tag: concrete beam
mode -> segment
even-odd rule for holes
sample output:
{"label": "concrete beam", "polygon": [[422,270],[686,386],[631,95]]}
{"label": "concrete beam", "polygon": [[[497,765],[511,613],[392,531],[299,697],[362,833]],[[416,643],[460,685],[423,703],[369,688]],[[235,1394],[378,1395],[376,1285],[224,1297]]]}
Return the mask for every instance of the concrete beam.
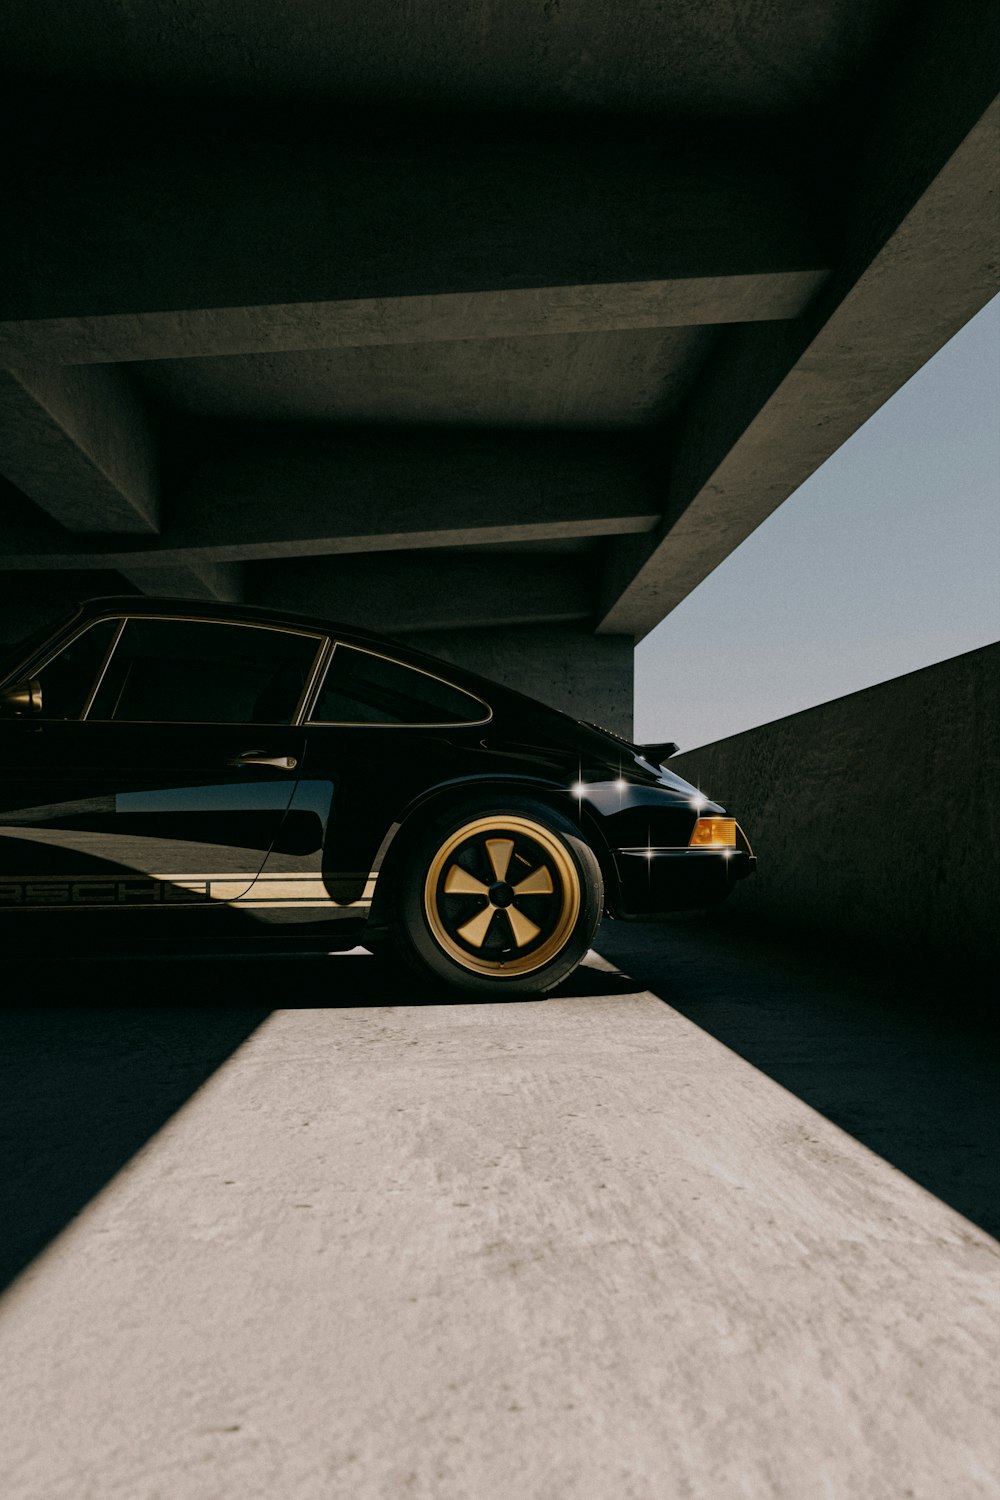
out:
{"label": "concrete beam", "polygon": [[323,432],[308,428],[238,424],[211,429],[208,439],[186,432],[173,444],[179,454],[165,474],[165,525],[161,536],[145,544],[123,538],[70,538],[28,516],[13,516],[5,529],[3,566],[10,569],[113,567],[128,574],[262,559],[617,535],[650,530],[660,518],[651,498],[644,442],[601,434],[499,433],[366,428]]}
{"label": "concrete beam", "polygon": [[664,518],[652,539],[625,539],[612,545],[602,586],[599,629],[643,636],[686,596],[1000,288],[996,256],[996,164],[1000,143],[995,10],[976,1],[958,18],[936,12],[884,94],[878,130],[865,152],[865,175],[859,186],[843,263],[810,312],[796,323],[732,329],[679,415],[663,488]]}
{"label": "concrete beam", "polygon": [[149,567],[123,560],[112,565],[126,580],[143,594],[237,603],[243,601],[243,570],[239,564],[194,560]]}
{"label": "concrete beam", "polygon": [[0,358],[74,361],[148,359],[372,343],[632,328],[796,315],[830,264],[830,228],[806,149],[770,127],[623,129],[609,123],[568,132],[542,122],[516,130],[413,123],[404,143],[390,121],[219,116],[147,114],[124,132],[117,111],[99,118],[90,99],[71,137],[43,117],[25,137],[5,196],[11,232],[0,251]]}
{"label": "concrete beam", "polygon": [[570,286],[549,286],[497,291],[359,299],[0,321],[0,358],[74,364],[139,361],[403,344],[756,322],[797,317],[828,274],[824,268]]}
{"label": "concrete beam", "polygon": [[[241,599],[240,565],[191,554],[173,553],[147,566],[143,536],[155,534],[160,498],[160,477],[157,445],[138,396],[124,373],[111,367],[76,368],[52,366],[0,371],[0,501],[4,514],[2,549],[28,548],[10,564],[11,570],[114,570],[142,592],[234,601]],[[8,567],[1,552],[0,566]]]}
{"label": "concrete beam", "polygon": [[247,602],[317,615],[385,634],[404,634],[478,626],[506,627],[528,623],[562,623],[589,619],[593,612],[593,590],[588,573],[568,560],[535,555],[463,556],[452,554],[393,555],[376,558],[318,559],[258,565],[248,569]]}
{"label": "concrete beam", "polygon": [[156,532],[158,517],[157,447],[139,398],[126,374],[106,366],[83,369],[43,366],[0,370],[0,472],[62,526],[73,532],[113,532],[150,535]]}

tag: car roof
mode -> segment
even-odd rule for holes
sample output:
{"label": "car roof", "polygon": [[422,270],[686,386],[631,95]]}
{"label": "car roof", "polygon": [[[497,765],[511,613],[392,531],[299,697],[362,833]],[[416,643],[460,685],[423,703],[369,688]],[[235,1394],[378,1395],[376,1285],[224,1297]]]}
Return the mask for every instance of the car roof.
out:
{"label": "car roof", "polygon": [[346,622],[258,606],[214,600],[202,600],[169,596],[153,596],[132,594],[95,597],[81,602],[79,608],[87,614],[110,612],[156,614],[166,616],[191,616],[249,621],[253,623],[282,625],[347,636],[406,649],[403,643]]}
{"label": "car roof", "polygon": [[441,657],[423,652],[407,643],[357,626],[320,617],[250,605],[164,596],[130,594],[97,597],[81,601],[73,618],[93,616],[106,613],[149,614],[166,618],[191,616],[317,631],[360,646],[377,650],[446,678],[487,700],[495,710],[501,700],[563,719],[569,718],[552,707]]}
{"label": "car roof", "polygon": [[79,620],[104,614],[148,614],[165,618],[191,616],[198,618],[242,621],[315,631],[387,654],[443,677],[479,696],[495,711],[504,707],[520,714],[540,715],[552,725],[561,724],[582,744],[589,743],[591,749],[625,746],[634,751],[635,746],[620,736],[593,723],[584,722],[545,703],[438,656],[420,651],[407,643],[348,623],[293,612],[214,600],[205,601],[165,596],[131,594],[94,597],[80,602],[73,612],[52,622],[51,636]]}

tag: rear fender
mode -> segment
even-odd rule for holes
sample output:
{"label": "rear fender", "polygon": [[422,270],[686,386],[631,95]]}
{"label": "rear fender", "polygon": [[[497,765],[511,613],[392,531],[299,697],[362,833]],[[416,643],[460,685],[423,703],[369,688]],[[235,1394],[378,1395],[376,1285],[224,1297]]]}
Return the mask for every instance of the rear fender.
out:
{"label": "rear fender", "polygon": [[448,812],[467,796],[495,795],[499,800],[512,793],[528,796],[577,823],[599,862],[604,883],[606,910],[620,905],[618,872],[597,815],[565,788],[528,777],[488,777],[462,779],[429,790],[414,800],[388,832],[379,851],[375,869],[376,881],[369,921],[375,926],[384,920],[394,871],[405,858],[408,850],[430,822],[441,813]]}

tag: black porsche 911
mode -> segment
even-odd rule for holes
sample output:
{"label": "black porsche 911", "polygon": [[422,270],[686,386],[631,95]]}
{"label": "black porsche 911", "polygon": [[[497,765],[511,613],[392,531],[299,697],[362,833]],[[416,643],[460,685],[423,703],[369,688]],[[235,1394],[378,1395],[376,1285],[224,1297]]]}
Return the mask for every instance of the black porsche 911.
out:
{"label": "black porsche 911", "polygon": [[719,902],[755,863],[736,821],[659,762],[672,745],[638,746],[492,682],[383,638],[326,622],[266,610],[134,597],[98,599],[0,655],[0,923],[23,936],[66,929],[124,933],[136,919],[208,933],[236,920],[255,932],[320,936],[332,949],[362,943],[467,991],[507,995],[544,994],[581,961],[604,914],[631,920]]}

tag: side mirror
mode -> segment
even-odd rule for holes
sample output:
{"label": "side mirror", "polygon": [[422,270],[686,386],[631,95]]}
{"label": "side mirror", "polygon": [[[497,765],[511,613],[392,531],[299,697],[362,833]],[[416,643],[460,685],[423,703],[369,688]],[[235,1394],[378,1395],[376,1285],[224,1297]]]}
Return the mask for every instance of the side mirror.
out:
{"label": "side mirror", "polygon": [[4,717],[22,717],[42,712],[42,692],[40,679],[30,678],[10,685],[0,690],[0,713]]}

